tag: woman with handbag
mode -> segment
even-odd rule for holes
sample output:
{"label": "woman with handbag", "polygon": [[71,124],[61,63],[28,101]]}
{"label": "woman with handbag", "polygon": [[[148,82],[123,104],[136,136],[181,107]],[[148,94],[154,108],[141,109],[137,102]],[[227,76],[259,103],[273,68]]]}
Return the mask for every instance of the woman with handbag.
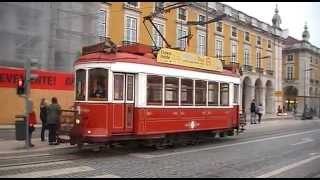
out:
{"label": "woman with handbag", "polygon": [[31,143],[32,135],[32,134],[35,129],[35,125],[37,122],[36,118],[36,114],[34,110],[33,109],[33,105],[32,107],[32,112],[29,113],[29,145],[30,147],[34,147],[35,146]]}

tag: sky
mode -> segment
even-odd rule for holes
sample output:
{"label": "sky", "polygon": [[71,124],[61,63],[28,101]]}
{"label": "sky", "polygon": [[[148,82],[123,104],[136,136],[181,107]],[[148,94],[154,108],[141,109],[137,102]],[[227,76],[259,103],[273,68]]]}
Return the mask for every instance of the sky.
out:
{"label": "sky", "polygon": [[266,23],[272,25],[272,19],[276,5],[278,3],[279,14],[282,20],[282,24],[279,25],[283,29],[289,29],[289,35],[299,40],[303,39],[302,38],[302,33],[304,30],[304,26],[307,21],[308,31],[309,29],[310,37],[309,42],[316,46],[320,49],[320,2],[223,2],[221,3],[226,4],[237,10],[241,11]]}

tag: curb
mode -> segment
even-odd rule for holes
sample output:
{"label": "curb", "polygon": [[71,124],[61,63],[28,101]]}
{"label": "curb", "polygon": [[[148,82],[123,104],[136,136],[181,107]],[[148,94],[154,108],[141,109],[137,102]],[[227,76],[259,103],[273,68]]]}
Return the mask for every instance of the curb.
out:
{"label": "curb", "polygon": [[[15,125],[0,125],[0,130],[15,130]],[[41,124],[37,124],[36,123],[35,128],[40,129],[42,128],[42,125]]]}

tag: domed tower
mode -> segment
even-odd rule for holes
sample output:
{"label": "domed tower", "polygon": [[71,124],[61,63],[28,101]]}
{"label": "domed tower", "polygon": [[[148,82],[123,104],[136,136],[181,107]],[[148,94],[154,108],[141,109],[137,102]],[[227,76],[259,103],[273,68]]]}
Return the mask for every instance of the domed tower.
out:
{"label": "domed tower", "polygon": [[281,18],[279,14],[278,15],[279,10],[278,9],[278,5],[276,5],[275,13],[272,19],[273,26],[277,28],[280,28],[281,20]]}
{"label": "domed tower", "polygon": [[308,43],[310,36],[308,29],[307,24],[308,23],[305,23],[304,30],[302,35],[303,41],[307,41]]}

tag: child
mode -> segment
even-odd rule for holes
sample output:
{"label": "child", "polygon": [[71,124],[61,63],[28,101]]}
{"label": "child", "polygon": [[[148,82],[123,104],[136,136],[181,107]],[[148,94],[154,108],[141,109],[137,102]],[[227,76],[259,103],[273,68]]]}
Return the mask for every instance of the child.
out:
{"label": "child", "polygon": [[35,146],[31,143],[32,135],[32,134],[35,129],[35,127],[34,127],[37,121],[36,120],[36,114],[34,110],[31,110],[33,111],[29,113],[29,145],[30,147],[34,147]]}

